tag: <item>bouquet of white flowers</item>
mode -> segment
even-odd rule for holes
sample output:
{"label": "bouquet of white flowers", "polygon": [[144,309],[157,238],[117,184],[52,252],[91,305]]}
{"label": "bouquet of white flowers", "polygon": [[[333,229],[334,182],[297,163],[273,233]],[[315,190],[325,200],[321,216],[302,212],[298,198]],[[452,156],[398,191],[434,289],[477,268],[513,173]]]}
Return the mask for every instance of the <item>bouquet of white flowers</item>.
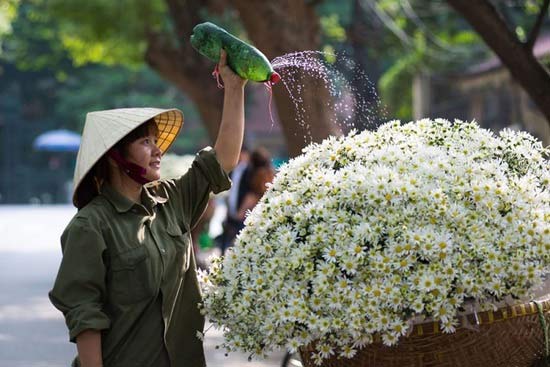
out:
{"label": "bouquet of white flowers", "polygon": [[398,121],[386,123],[376,131],[353,132],[346,137],[329,139],[306,148],[302,154],[281,168],[270,188],[247,218],[234,248],[226,257],[215,262],[209,273],[202,274],[203,310],[213,324],[224,328],[224,348],[250,352],[262,356],[273,348],[283,346],[292,352],[315,341],[313,358],[317,364],[332,356],[352,357],[378,333],[386,345],[394,345],[411,328],[412,320],[421,315],[440,323],[442,331],[452,333],[457,325],[457,313],[468,299],[487,305],[508,298],[527,299],[550,270],[550,185],[549,150],[528,133],[504,130],[498,136],[474,123],[426,119],[401,125]]}

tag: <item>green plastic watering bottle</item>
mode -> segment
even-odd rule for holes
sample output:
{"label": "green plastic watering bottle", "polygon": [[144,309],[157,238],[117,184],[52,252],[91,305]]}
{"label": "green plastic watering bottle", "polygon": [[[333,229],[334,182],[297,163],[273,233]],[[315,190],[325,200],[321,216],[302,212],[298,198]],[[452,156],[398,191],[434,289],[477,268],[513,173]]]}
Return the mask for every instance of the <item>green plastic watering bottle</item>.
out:
{"label": "green plastic watering bottle", "polygon": [[[273,70],[273,68],[266,56],[256,48],[244,42],[231,34],[222,28],[210,22],[206,22],[196,25],[193,29],[193,33],[190,38],[191,44],[198,52],[215,62],[219,62],[220,49],[223,48],[227,54],[227,62],[231,69],[241,77],[247,79],[258,82],[269,82],[269,84],[276,84],[280,79],[279,74]],[[216,76],[217,69],[213,72]]]}

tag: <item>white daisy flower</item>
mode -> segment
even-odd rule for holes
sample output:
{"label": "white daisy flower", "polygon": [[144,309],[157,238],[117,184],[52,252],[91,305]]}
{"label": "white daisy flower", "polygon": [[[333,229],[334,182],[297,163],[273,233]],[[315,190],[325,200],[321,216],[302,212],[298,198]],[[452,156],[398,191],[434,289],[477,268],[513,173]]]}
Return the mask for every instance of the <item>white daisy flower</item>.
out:
{"label": "white daisy flower", "polygon": [[199,310],[215,324],[224,328],[224,348],[262,355],[280,346],[295,350],[314,341],[321,348],[311,356],[317,366],[331,356],[353,357],[357,350],[371,343],[375,334],[381,334],[385,344],[394,345],[409,330],[411,314],[434,318],[445,332],[455,332],[457,311],[469,297],[490,305],[495,297],[525,297],[542,281],[550,268],[550,151],[527,133],[504,131],[497,135],[470,122],[423,119],[412,123],[388,122],[375,131],[353,132],[344,137],[333,137],[307,147],[302,154],[281,167],[269,190],[247,217],[235,245],[224,258],[214,260],[209,272],[198,274],[204,298]]}

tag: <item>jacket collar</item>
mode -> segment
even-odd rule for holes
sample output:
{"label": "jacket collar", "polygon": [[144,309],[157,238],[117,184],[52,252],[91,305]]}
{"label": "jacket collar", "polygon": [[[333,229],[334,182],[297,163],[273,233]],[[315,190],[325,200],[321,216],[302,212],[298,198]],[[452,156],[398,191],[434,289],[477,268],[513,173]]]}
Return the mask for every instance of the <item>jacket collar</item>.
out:
{"label": "jacket collar", "polygon": [[[114,207],[120,214],[128,211],[136,205],[139,205],[118,192],[108,184],[104,184],[102,187],[101,193]],[[159,186],[159,182],[154,182],[143,187],[141,197],[142,204],[149,210],[158,204],[165,204],[168,198],[156,195],[153,191]]]}
{"label": "jacket collar", "polygon": [[108,184],[104,184],[101,189],[101,193],[113,206],[117,211],[117,212],[121,213],[129,211],[136,203],[135,203],[123,195],[113,188]]}

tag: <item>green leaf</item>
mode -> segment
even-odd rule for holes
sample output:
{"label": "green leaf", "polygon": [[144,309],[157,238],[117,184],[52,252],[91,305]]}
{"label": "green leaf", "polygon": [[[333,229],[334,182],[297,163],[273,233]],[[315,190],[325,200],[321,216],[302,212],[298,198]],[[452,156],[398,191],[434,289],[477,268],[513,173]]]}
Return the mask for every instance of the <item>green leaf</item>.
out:
{"label": "green leaf", "polygon": [[321,16],[320,21],[321,27],[326,37],[330,40],[338,42],[344,42],[346,39],[346,31],[340,23],[338,14],[332,14],[327,16]]}
{"label": "green leaf", "polygon": [[17,9],[19,4],[19,0],[0,0],[0,37],[5,34],[10,33],[12,29],[11,24],[12,20],[16,17],[17,13]]}

